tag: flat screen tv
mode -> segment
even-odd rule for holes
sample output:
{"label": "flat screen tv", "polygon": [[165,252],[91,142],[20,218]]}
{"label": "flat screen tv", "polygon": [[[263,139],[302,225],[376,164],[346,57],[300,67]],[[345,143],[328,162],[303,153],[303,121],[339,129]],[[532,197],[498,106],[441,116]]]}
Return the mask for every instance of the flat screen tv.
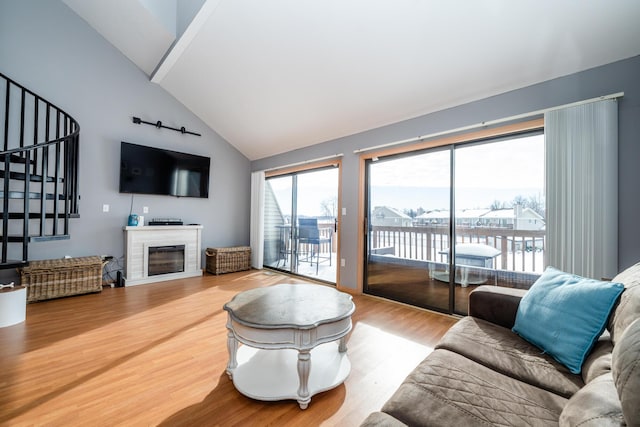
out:
{"label": "flat screen tv", "polygon": [[119,190],[122,193],[165,195],[180,197],[208,198],[210,165],[210,158],[196,155],[129,143],[122,141],[121,146],[121,160]]}

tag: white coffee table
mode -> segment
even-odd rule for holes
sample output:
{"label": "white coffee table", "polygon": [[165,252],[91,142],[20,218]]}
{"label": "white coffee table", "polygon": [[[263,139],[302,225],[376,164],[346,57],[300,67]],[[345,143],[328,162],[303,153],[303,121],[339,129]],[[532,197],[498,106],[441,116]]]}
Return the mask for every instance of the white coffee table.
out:
{"label": "white coffee table", "polygon": [[[226,371],[238,391],[251,398],[268,401],[290,399],[296,399],[301,409],[306,409],[313,395],[333,388],[344,382],[349,374],[351,366],[347,356],[345,339],[352,327],[351,316],[355,309],[351,296],[328,286],[305,284],[282,284],[254,289],[240,293],[223,306],[228,313],[227,323],[229,360]],[[238,342],[246,345],[238,347]]]}

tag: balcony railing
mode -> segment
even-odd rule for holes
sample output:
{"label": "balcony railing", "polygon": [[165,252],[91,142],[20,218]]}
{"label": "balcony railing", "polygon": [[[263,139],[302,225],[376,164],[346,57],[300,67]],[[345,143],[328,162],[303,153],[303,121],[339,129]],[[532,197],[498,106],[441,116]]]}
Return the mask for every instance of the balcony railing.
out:
{"label": "balcony railing", "polygon": [[[456,226],[456,243],[476,243],[488,245],[497,248],[501,253],[496,259],[495,268],[500,270],[541,273],[544,268],[544,254],[546,239],[544,230],[516,230],[507,228],[491,227],[472,227]],[[445,225],[403,226],[372,226],[370,230],[371,253],[383,255],[391,255],[401,258],[425,261],[446,262],[449,246],[449,227]]]}

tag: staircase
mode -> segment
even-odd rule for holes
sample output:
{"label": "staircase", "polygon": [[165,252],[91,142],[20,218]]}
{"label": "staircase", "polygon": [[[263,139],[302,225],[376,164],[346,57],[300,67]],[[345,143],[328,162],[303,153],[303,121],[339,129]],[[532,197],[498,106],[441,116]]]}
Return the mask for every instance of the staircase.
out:
{"label": "staircase", "polygon": [[2,144],[0,155],[0,198],[2,202],[0,212],[2,216],[0,269],[20,267],[28,263],[28,245],[33,242],[69,239],[69,218],[78,217],[78,182],[77,178],[78,162],[79,125],[71,116],[48,101],[0,73],[0,140]]}

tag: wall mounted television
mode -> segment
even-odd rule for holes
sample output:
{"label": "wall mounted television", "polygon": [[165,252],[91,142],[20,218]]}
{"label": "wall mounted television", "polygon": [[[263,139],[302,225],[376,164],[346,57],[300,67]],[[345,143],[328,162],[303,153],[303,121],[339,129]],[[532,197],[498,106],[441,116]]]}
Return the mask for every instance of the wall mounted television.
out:
{"label": "wall mounted television", "polygon": [[134,144],[121,141],[121,153],[119,191],[123,193],[162,195],[185,197],[208,198],[210,166],[210,158],[191,154]]}

